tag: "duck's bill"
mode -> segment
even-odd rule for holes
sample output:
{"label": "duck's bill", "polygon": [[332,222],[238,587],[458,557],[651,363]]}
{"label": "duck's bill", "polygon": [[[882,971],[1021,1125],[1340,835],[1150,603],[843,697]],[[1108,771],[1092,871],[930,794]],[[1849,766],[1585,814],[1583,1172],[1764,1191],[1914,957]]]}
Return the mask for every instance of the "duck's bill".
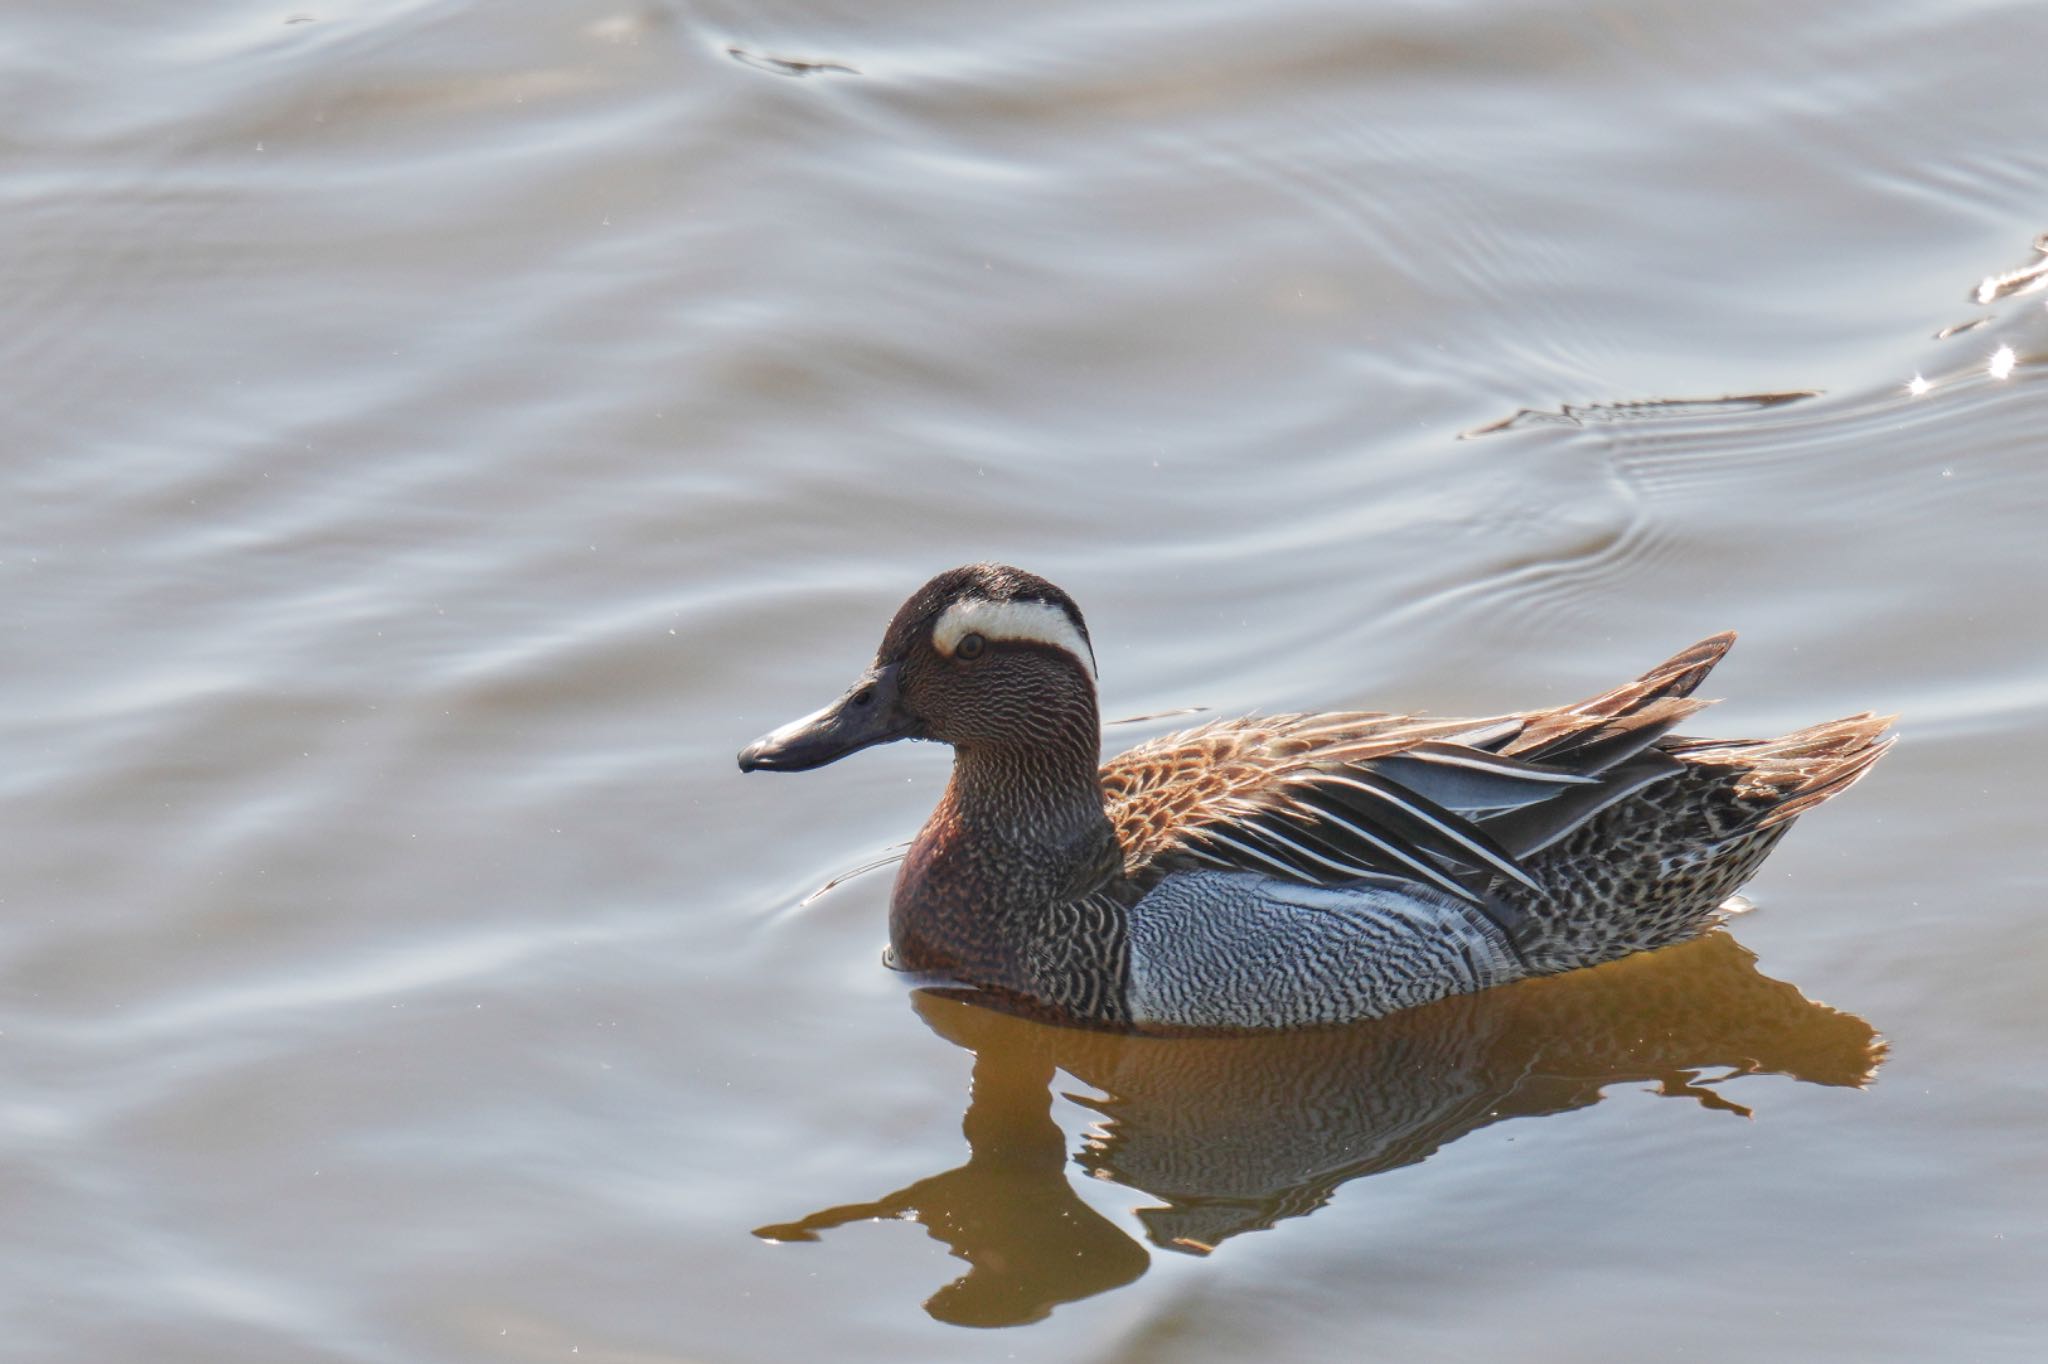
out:
{"label": "duck's bill", "polygon": [[818,711],[765,734],[738,753],[740,771],[801,771],[823,766],[869,746],[917,736],[921,727],[899,705],[897,664],[871,670],[840,699]]}

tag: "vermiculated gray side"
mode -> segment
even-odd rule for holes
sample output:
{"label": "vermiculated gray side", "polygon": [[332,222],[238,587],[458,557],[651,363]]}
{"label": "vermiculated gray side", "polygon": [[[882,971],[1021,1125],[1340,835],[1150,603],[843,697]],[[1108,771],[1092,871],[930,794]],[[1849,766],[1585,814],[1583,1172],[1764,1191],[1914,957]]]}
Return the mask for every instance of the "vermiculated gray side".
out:
{"label": "vermiculated gray side", "polygon": [[1372,885],[1329,889],[1306,886],[1255,873],[1192,871],[1169,876],[1129,910],[1130,1011],[1133,1022],[1175,1026],[1269,1028],[1340,1022],[1388,1013],[1512,980],[1525,973],[1497,929],[1471,906],[1425,890],[1398,891]]}

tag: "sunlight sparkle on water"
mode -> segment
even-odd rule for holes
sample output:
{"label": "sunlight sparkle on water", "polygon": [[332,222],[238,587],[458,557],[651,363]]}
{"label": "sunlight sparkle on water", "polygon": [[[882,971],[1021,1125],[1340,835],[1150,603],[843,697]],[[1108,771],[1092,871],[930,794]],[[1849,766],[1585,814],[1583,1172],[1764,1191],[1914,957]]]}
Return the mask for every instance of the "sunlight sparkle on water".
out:
{"label": "sunlight sparkle on water", "polygon": [[1923,395],[1931,389],[1932,384],[1917,372],[1905,385],[1906,391],[1912,396],[1918,397]]}
{"label": "sunlight sparkle on water", "polygon": [[1989,375],[1995,379],[2005,379],[2012,373],[2016,363],[2016,354],[2010,345],[2003,345],[1991,356],[1988,366]]}

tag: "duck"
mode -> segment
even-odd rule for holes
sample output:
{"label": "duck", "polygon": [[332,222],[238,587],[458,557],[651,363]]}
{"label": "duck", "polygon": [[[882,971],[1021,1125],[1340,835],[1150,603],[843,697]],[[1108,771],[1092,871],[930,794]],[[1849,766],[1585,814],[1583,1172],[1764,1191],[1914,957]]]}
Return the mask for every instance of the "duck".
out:
{"label": "duck", "polygon": [[759,737],[737,755],[742,772],[812,770],[874,745],[915,738],[952,747],[951,779],[902,859],[890,898],[887,964],[1004,1008],[1061,1023],[1142,1032],[1254,1031],[1345,1024],[1524,979],[1580,969],[1701,936],[1799,816],[1856,783],[1891,746],[1893,716],[1864,712],[1769,739],[1687,738],[1675,730],[1708,703],[1691,695],[1735,640],[1732,632],[1707,637],[1623,685],[1572,704],[1474,719],[1367,711],[1258,715],[1200,723],[1102,760],[1096,658],[1084,616],[1069,594],[1046,579],[1006,564],[976,563],[941,572],[908,597],[889,622],[872,663],[835,702]]}

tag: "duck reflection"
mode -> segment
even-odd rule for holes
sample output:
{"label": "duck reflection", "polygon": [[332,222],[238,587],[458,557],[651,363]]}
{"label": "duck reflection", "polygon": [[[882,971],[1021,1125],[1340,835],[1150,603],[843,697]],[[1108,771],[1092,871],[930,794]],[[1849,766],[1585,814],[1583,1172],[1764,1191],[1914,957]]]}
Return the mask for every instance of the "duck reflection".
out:
{"label": "duck reflection", "polygon": [[915,1219],[971,1268],[924,1304],[937,1320],[988,1327],[1036,1321],[1057,1306],[1131,1283],[1149,1266],[1148,1251],[1078,1197],[1068,1179],[1066,1138],[1052,1117],[1051,1084],[1063,1070],[1106,1097],[1068,1096],[1103,1115],[1075,1158],[1086,1173],[1140,1190],[1160,1203],[1137,1212],[1147,1240],[1163,1249],[1204,1254],[1230,1237],[1315,1211],[1346,1181],[1419,1162],[1462,1135],[1501,1120],[1566,1112],[1598,1102],[1608,1085],[1642,1083],[1735,1115],[1750,1112],[1721,1092],[1729,1079],[1764,1072],[1837,1087],[1867,1084],[1884,1052],[1872,1027],[1757,972],[1754,956],[1723,932],[1697,941],[1562,976],[1532,980],[1349,1027],[1275,1035],[1167,1038],[1119,1035],[1048,1026],[924,989],[913,1000],[925,1023],[976,1058],[964,1127],[970,1150],[967,1163],[871,1201],[831,1208],[754,1233],[771,1240],[814,1240],[821,1231],[863,1219]]}

